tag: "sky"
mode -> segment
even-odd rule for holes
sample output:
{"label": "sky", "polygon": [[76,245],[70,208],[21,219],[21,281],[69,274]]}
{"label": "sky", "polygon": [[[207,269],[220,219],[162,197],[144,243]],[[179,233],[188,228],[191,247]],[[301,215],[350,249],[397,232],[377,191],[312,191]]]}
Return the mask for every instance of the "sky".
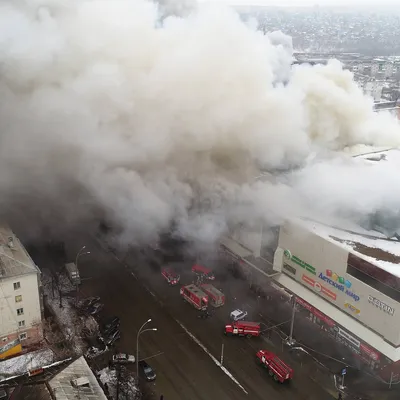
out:
{"label": "sky", "polygon": [[235,5],[263,6],[270,6],[293,7],[307,7],[319,5],[320,6],[366,6],[383,5],[381,4],[389,5],[393,5],[397,4],[395,0],[386,0],[382,2],[379,2],[375,0],[281,0],[283,1],[277,0],[211,0],[213,1],[205,0],[198,0],[201,2],[208,2]]}

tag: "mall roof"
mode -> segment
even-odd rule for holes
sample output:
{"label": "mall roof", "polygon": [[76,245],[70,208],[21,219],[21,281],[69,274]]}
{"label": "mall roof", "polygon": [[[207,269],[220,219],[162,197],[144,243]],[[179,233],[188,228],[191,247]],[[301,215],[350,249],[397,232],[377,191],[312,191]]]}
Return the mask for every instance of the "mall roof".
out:
{"label": "mall roof", "polygon": [[303,227],[321,237],[340,246],[377,266],[386,271],[400,278],[400,242],[393,239],[389,239],[384,235],[378,232],[373,231],[369,231],[357,226],[348,227],[340,226],[334,226],[310,220],[303,219],[298,221]]}

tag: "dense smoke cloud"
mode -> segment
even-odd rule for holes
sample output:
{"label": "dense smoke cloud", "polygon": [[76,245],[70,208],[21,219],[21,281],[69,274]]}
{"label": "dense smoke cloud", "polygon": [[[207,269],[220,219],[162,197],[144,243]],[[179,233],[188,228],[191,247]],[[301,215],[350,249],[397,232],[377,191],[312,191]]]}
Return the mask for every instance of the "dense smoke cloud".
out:
{"label": "dense smoke cloud", "polygon": [[[291,68],[292,48],[291,39],[279,32],[264,35],[246,24],[230,9],[166,1],[157,4],[145,1],[59,0],[19,0],[0,4],[0,198],[3,218],[23,214],[23,219],[61,226],[81,223],[99,212],[123,228],[125,238],[131,241],[152,240],[173,221],[183,235],[211,241],[233,224],[263,219],[274,225],[284,216],[302,212],[307,205],[309,190],[318,190],[316,176],[327,181],[336,177],[337,167],[329,161],[325,170],[317,166],[315,160],[359,143],[391,146],[400,143],[399,128],[395,120],[372,113],[372,100],[363,96],[348,73],[336,61],[324,66]],[[260,170],[284,170],[298,166],[305,167],[300,178],[289,177],[286,183],[254,180]],[[327,192],[331,202],[320,202],[334,210],[336,192]],[[341,202],[354,187],[343,191],[339,188]]]}

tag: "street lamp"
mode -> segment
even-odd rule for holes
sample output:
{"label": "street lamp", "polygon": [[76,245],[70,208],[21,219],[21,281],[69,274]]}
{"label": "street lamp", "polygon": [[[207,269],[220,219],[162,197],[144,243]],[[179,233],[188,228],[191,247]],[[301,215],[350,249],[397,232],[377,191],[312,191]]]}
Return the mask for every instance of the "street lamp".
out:
{"label": "street lamp", "polygon": [[142,333],[149,331],[157,331],[157,328],[142,329],[146,326],[144,325],[146,325],[152,321],[152,319],[148,319],[140,328],[137,335],[136,342],[136,374],[138,382],[139,382],[139,338]]}
{"label": "street lamp", "polygon": [[86,248],[86,246],[83,246],[78,252],[76,257],[75,262],[76,267],[78,267],[78,261],[79,257],[83,255],[90,254],[90,251],[89,251],[82,253]]}
{"label": "street lamp", "polygon": [[75,263],[76,268],[79,278],[77,277],[75,284],[76,288],[76,295],[75,304],[77,307],[78,303],[78,296],[79,288],[80,276],[78,266],[78,260],[80,256],[90,254],[90,251],[84,252],[83,252],[86,248],[86,246],[83,246],[78,252],[76,256]]}

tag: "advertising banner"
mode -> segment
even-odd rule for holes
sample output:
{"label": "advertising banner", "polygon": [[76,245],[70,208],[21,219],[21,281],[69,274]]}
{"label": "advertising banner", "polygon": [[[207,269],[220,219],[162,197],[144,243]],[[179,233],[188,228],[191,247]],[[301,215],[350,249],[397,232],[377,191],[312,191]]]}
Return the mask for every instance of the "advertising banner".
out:
{"label": "advertising banner", "polygon": [[4,345],[0,347],[0,359],[3,359],[19,353],[22,352],[22,346],[19,339],[14,339],[16,340],[11,341]]}

